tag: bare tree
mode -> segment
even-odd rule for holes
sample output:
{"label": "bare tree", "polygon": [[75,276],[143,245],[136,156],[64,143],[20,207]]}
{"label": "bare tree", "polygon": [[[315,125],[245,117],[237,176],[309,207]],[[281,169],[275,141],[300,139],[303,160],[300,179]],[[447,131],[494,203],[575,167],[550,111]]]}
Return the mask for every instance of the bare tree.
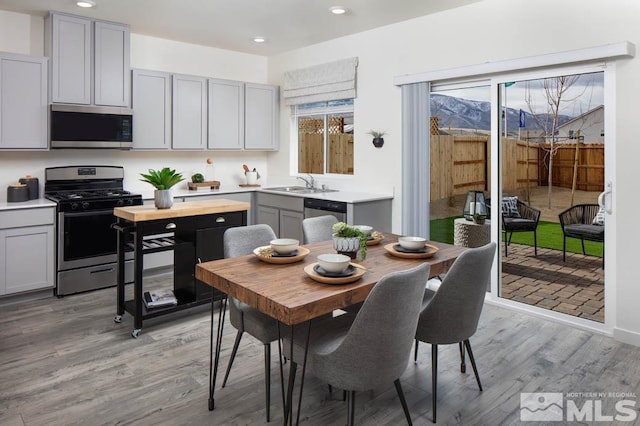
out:
{"label": "bare tree", "polygon": [[525,93],[525,101],[532,116],[532,118],[545,135],[545,140],[549,141],[549,147],[545,149],[545,156],[548,156],[549,161],[548,172],[548,208],[551,208],[553,159],[559,147],[560,141],[558,136],[559,116],[562,109],[562,104],[576,101],[587,90],[587,84],[582,91],[567,98],[566,94],[576,83],[580,79],[581,75],[569,75],[542,79],[542,86],[546,103],[545,113],[541,114],[536,112],[530,84],[527,81]]}

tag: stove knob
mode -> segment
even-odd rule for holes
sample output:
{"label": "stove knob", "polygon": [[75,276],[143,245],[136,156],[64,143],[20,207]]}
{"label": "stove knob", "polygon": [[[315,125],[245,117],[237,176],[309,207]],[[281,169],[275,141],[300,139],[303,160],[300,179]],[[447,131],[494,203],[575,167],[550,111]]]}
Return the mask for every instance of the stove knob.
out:
{"label": "stove knob", "polygon": [[123,206],[124,204],[124,200],[120,199],[118,199],[116,204],[118,205],[116,206]]}
{"label": "stove knob", "polygon": [[133,199],[129,199],[126,201],[128,206],[129,204],[130,206],[134,204],[134,200]]}
{"label": "stove knob", "polygon": [[82,208],[85,209],[89,208],[90,204],[91,203],[84,201],[86,202],[82,202]]}
{"label": "stove knob", "polygon": [[77,210],[79,206],[79,204],[77,203],[71,203],[71,209],[73,210]]}

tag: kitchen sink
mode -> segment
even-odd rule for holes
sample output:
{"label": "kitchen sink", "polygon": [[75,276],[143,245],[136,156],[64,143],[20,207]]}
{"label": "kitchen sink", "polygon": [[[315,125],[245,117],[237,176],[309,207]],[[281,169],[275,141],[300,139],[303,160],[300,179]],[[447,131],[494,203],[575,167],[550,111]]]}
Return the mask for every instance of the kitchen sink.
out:
{"label": "kitchen sink", "polygon": [[338,190],[332,189],[312,188],[314,189],[301,186],[284,186],[282,187],[277,187],[263,188],[264,190],[281,192],[285,192],[299,194],[325,193],[328,192],[338,192]]}

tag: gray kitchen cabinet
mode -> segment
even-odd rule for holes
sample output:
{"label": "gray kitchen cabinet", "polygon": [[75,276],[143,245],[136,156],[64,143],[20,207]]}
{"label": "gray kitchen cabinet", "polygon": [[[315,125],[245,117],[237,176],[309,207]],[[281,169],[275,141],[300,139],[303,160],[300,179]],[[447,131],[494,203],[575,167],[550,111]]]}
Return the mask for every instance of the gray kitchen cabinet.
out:
{"label": "gray kitchen cabinet", "polygon": [[133,149],[146,149],[163,150],[171,148],[171,74],[165,72],[136,69],[132,71],[132,107],[135,112],[135,118],[133,122]]}
{"label": "gray kitchen cabinet", "polygon": [[130,32],[129,27],[123,24],[108,23],[77,16],[55,13],[50,13],[46,21],[45,38],[45,54],[51,58],[50,72],[51,92],[51,102],[55,103],[90,104],[110,106],[130,106],[130,77],[129,58]]}
{"label": "gray kitchen cabinet", "polygon": [[245,136],[244,147],[248,150],[277,150],[279,146],[279,90],[278,86],[249,83],[245,83]]}
{"label": "gray kitchen cabinet", "polygon": [[257,223],[262,224],[266,224],[270,226],[274,231],[277,236],[280,232],[279,217],[280,211],[278,208],[261,205],[258,205],[256,212],[257,220],[256,218]]}
{"label": "gray kitchen cabinet", "polygon": [[94,27],[94,105],[129,107],[130,103],[130,34],[129,27],[125,25],[96,21]]}
{"label": "gray kitchen cabinet", "polygon": [[256,223],[262,223],[270,225],[278,236],[282,238],[293,238],[303,242],[302,225],[302,221],[304,218],[304,211],[303,198],[277,195],[258,192],[256,195],[257,199],[256,219]]}
{"label": "gray kitchen cabinet", "polygon": [[48,106],[47,95],[47,58],[5,53],[0,53],[0,149],[48,149],[47,129]]}
{"label": "gray kitchen cabinet", "polygon": [[0,295],[7,295],[20,292],[40,289],[53,288],[55,284],[55,259],[54,255],[55,239],[55,208],[38,208],[7,210],[0,211],[0,272]]}
{"label": "gray kitchen cabinet", "polygon": [[172,148],[177,149],[194,150],[198,149],[202,150],[207,147],[207,78],[183,75],[173,75],[172,80],[173,95],[172,120]]}
{"label": "gray kitchen cabinet", "polygon": [[245,124],[244,111],[245,107],[244,92],[244,82],[214,79],[209,79],[208,84],[208,149],[240,150],[244,148],[244,128]]}

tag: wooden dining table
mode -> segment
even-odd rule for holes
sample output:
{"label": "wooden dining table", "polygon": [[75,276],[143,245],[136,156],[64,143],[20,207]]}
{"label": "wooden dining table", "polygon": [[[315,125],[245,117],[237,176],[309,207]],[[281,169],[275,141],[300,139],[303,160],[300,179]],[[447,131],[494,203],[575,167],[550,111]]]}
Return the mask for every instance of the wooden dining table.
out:
{"label": "wooden dining table", "polygon": [[[367,270],[356,282],[337,285],[318,282],[308,276],[304,268],[316,262],[318,254],[335,253],[332,240],[305,245],[309,251],[308,255],[298,262],[282,264],[267,263],[254,254],[240,257],[229,258],[196,264],[196,278],[231,297],[235,298],[268,315],[287,326],[294,326],[343,308],[363,302],[375,284],[386,274],[396,271],[409,269],[427,261],[431,265],[430,276],[434,277],[444,273],[449,269],[455,260],[466,248],[438,242],[427,242],[439,250],[430,258],[411,258],[399,257],[389,253],[388,248],[391,243],[397,243],[397,234],[384,234],[380,244],[368,246],[366,260],[357,259],[353,261]],[[215,337],[215,354],[214,350],[214,305],[212,301],[209,410],[214,410],[214,390],[220,351],[224,318],[223,313],[224,304],[219,313],[218,331]]]}

